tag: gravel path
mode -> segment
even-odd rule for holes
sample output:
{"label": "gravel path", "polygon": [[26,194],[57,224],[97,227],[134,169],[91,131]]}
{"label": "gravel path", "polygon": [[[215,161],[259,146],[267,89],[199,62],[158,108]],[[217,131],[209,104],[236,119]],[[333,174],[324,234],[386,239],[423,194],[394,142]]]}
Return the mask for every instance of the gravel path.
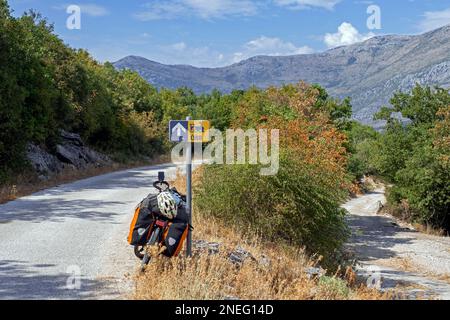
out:
{"label": "gravel path", "polygon": [[450,299],[450,238],[432,236],[417,232],[408,226],[397,222],[391,217],[377,214],[379,202],[385,203],[384,189],[380,188],[372,192],[351,200],[342,206],[350,212],[347,219],[352,232],[351,238],[346,247],[355,254],[359,262],[358,273],[371,280],[373,284],[380,285],[381,289],[390,289],[395,288],[411,299],[417,298]]}
{"label": "gravel path", "polygon": [[113,299],[124,298],[130,291],[132,283],[125,275],[134,273],[137,262],[132,249],[126,241],[129,225],[132,218],[134,208],[141,199],[153,190],[152,182],[157,179],[157,172],[163,170],[171,177],[176,173],[175,165],[159,165],[156,166],[113,173],[87,179],[45,190],[0,206],[0,299]]}

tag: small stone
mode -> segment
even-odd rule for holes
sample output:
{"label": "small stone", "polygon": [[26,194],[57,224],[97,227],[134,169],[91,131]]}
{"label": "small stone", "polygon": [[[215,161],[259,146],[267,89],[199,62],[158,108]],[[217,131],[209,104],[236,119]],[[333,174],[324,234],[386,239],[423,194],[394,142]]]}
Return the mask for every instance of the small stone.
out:
{"label": "small stone", "polygon": [[241,256],[233,252],[229,255],[229,260],[233,263],[237,264],[241,264],[243,263],[245,259]]}
{"label": "small stone", "polygon": [[240,264],[244,263],[245,260],[249,258],[255,261],[257,260],[252,256],[252,254],[241,247],[239,245],[234,251],[230,253],[229,258],[230,261],[236,264]]}
{"label": "small stone", "polygon": [[219,252],[219,248],[220,244],[218,243],[209,243],[208,249],[208,253],[211,255],[220,253]]}
{"label": "small stone", "polygon": [[309,267],[311,268],[307,268],[306,271],[307,274],[309,279],[315,278],[317,277],[321,277],[323,275],[324,271],[320,268],[314,267]]}
{"label": "small stone", "polygon": [[270,259],[265,255],[262,255],[258,261],[258,264],[263,267],[269,267],[271,263]]}
{"label": "small stone", "polygon": [[208,254],[211,255],[218,254],[220,250],[220,244],[218,243],[212,242],[208,242],[204,240],[196,240],[194,241],[193,242],[193,247],[200,252],[204,251],[208,251]]}

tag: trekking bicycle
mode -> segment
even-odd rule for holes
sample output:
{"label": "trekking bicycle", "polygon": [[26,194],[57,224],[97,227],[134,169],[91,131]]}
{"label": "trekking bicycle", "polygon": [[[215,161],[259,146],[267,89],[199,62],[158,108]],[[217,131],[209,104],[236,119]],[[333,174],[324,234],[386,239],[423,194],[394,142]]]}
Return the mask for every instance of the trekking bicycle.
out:
{"label": "trekking bicycle", "polygon": [[[153,256],[163,254],[167,248],[163,244],[168,232],[170,226],[172,225],[173,221],[164,216],[154,212],[150,212],[152,223],[149,227],[148,240],[144,245],[134,245],[134,253],[141,261],[141,271],[144,271],[146,267],[150,262]],[[180,202],[179,206],[184,206],[186,201],[186,197],[178,193],[178,191],[174,188],[170,188],[169,183],[165,180],[163,171],[158,173],[158,181],[153,182],[153,187],[158,190],[159,193],[169,191],[176,194],[180,198]]]}

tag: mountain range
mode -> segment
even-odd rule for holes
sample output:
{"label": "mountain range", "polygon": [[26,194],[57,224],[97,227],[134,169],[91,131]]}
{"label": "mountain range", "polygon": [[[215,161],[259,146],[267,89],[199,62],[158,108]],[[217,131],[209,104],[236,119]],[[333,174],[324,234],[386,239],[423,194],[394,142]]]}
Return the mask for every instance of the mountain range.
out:
{"label": "mountain range", "polygon": [[419,35],[388,35],[375,37],[363,42],[331,49],[321,53],[287,56],[257,56],[226,67],[212,68],[202,68],[186,65],[165,65],[136,56],[128,56],[114,63],[117,69],[130,69],[136,71],[148,81],[157,87],[175,88],[185,86],[192,88],[197,93],[207,93],[214,89],[229,93],[232,89],[245,89],[253,85],[262,88],[273,85],[277,86],[288,83],[293,83],[303,80],[309,83],[317,83],[325,87],[331,95],[338,98],[351,97],[354,110],[354,117],[364,123],[373,124],[372,116],[383,105],[387,104],[395,91],[408,91],[417,83],[424,85],[437,85],[450,88],[450,24],[439,29]]}

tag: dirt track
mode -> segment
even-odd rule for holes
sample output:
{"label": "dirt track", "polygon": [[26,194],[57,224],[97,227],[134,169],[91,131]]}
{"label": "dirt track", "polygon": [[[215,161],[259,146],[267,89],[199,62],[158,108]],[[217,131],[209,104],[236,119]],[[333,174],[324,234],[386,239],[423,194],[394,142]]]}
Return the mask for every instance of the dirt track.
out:
{"label": "dirt track", "polygon": [[391,217],[377,214],[379,202],[385,203],[384,188],[379,188],[370,193],[351,200],[342,206],[349,211],[347,221],[353,233],[346,247],[355,254],[359,262],[358,273],[372,280],[374,284],[380,284],[381,289],[387,289],[396,288],[407,297],[412,299],[417,298],[450,299],[450,238],[445,238],[423,234],[405,226],[401,226]]}

